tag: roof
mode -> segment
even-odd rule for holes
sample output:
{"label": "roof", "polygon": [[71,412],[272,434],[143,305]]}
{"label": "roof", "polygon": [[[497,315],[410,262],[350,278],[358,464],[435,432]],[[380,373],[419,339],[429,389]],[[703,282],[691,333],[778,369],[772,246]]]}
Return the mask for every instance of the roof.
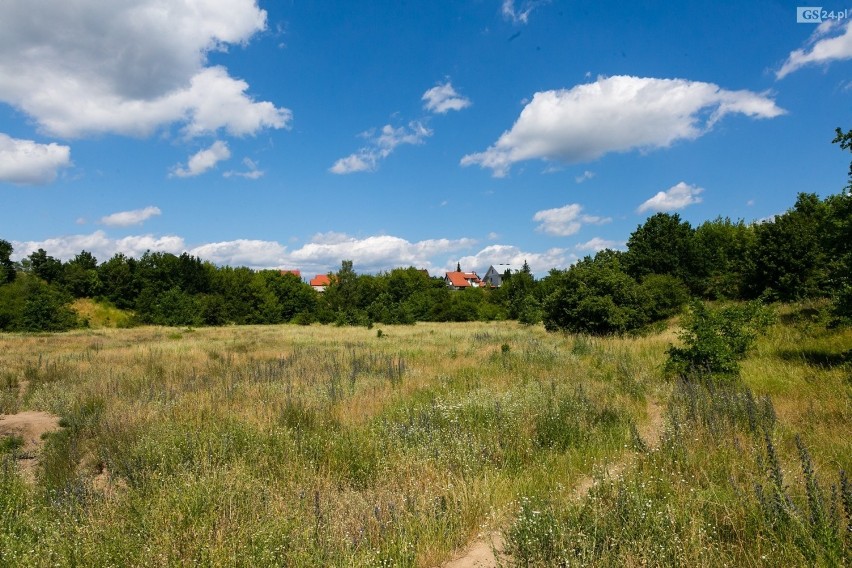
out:
{"label": "roof", "polygon": [[446,279],[449,280],[450,284],[456,287],[468,287],[472,285],[472,283],[477,285],[481,283],[480,279],[475,272],[454,272],[446,272]]}
{"label": "roof", "polygon": [[301,274],[300,270],[296,269],[293,269],[289,270],[281,270],[279,271],[281,275],[292,274],[300,278],[301,278]]}
{"label": "roof", "polygon": [[328,276],[329,275],[321,274],[310,280],[310,286],[326,286],[330,285],[330,280]]}

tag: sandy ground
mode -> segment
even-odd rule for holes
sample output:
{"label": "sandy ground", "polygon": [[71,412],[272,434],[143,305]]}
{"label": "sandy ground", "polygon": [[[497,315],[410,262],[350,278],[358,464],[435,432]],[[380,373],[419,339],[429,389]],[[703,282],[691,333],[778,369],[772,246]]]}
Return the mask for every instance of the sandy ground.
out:
{"label": "sandy ground", "polygon": [[46,412],[36,411],[26,411],[17,414],[7,415],[0,415],[0,436],[20,436],[23,440],[23,446],[17,450],[18,464],[24,478],[31,482],[35,480],[35,474],[44,441],[42,435],[59,430],[59,417]]}
{"label": "sandy ground", "polygon": [[[498,564],[495,551],[500,554],[505,546],[499,532],[493,532],[475,541],[458,557],[441,565],[441,568],[496,568]],[[664,430],[663,407],[655,400],[648,400],[646,409],[647,419],[640,429],[640,435],[650,450],[658,447]],[[584,476],[577,481],[574,488],[575,498],[579,500],[585,498],[597,482],[592,476]],[[632,462],[631,455],[608,466],[603,477],[610,478],[618,475]]]}

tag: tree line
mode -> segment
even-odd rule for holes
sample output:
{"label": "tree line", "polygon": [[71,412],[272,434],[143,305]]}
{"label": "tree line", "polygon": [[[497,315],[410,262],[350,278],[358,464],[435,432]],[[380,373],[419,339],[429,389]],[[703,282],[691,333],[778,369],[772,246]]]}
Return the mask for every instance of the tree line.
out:
{"label": "tree line", "polygon": [[[0,239],[0,331],[57,331],[85,325],[70,307],[75,298],[92,298],[133,312],[133,323],[181,326],[331,322],[342,325],[409,324],[418,321],[484,321],[514,319],[529,324],[543,322],[547,329],[599,334],[622,333],[642,328],[679,312],[690,298],[709,299],[785,301],[824,297],[831,299],[834,321],[850,323],[852,312],[852,163],[848,186],[841,193],[820,199],[817,195],[802,193],[788,211],[764,222],[750,223],[720,217],[693,227],[677,214],[657,213],[638,226],[627,242],[627,251],[603,250],[563,270],[554,269],[537,281],[525,263],[524,270],[507,276],[502,287],[449,290],[441,277],[431,277],[414,267],[399,268],[377,274],[356,274],[352,262],[344,259],[324,292],[319,294],[295,275],[274,270],[255,271],[244,267],[220,267],[191,255],[148,251],[137,259],[119,253],[101,263],[87,250],[64,262],[39,249],[17,263],[12,261],[11,243]],[[852,131],[836,130],[835,143],[852,152]]]}

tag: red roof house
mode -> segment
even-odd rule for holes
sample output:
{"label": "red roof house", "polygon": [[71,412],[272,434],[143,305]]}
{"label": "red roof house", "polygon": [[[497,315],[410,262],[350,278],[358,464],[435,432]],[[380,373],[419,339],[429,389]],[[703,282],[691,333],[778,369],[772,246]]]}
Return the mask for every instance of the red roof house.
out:
{"label": "red roof house", "polygon": [[316,275],[316,277],[310,280],[309,284],[318,292],[323,292],[330,283],[329,275],[321,274],[320,275]]}
{"label": "red roof house", "polygon": [[473,287],[478,287],[482,286],[482,282],[475,272],[447,272],[445,278],[446,285],[451,289],[456,290]]}

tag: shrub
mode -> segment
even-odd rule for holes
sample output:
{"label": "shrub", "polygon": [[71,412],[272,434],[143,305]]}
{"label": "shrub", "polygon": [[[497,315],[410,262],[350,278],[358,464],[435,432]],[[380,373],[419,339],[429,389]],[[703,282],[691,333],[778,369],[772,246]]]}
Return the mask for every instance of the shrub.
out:
{"label": "shrub", "polygon": [[739,363],[758,335],[771,323],[772,313],[759,302],[753,302],[740,306],[731,306],[717,310],[710,310],[700,300],[692,303],[684,331],[680,334],[684,347],[671,346],[668,350],[667,370],[682,377],[715,375],[732,377],[739,375]]}

